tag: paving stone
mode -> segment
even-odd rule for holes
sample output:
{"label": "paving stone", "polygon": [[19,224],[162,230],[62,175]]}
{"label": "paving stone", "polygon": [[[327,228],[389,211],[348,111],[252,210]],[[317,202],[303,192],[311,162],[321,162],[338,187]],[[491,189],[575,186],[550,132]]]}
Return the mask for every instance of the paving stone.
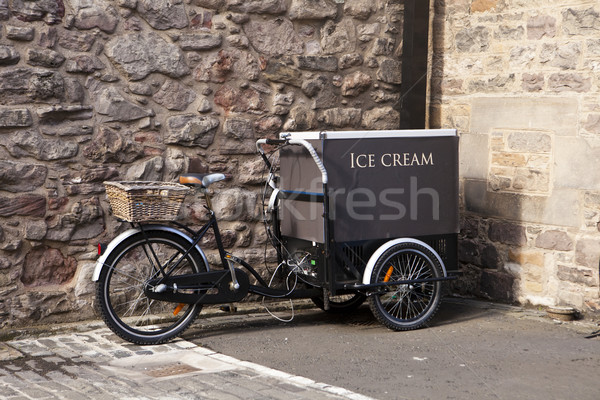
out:
{"label": "paving stone", "polygon": [[47,399],[54,398],[54,396],[50,393],[40,387],[35,387],[29,386],[24,388],[20,389],[20,391],[31,398],[36,399]]}
{"label": "paving stone", "polygon": [[[124,343],[119,339],[111,340],[112,336],[103,329],[86,335],[74,334],[42,338],[38,340],[21,340],[10,342],[10,347],[19,349],[32,358],[19,365],[10,362],[0,365],[0,386],[10,387],[12,392],[2,395],[11,400],[17,398],[38,399],[53,398],[74,400],[127,398],[139,400],[160,398],[181,399],[215,399],[219,400],[256,398],[267,399],[346,399],[342,388],[339,395],[325,389],[327,385],[320,386],[311,380],[234,359],[197,346],[190,342],[182,340],[163,345],[145,347]],[[184,360],[189,351],[193,360],[204,357],[211,362],[221,363],[218,372],[210,372],[208,368],[199,373],[190,373],[157,379],[138,374],[142,378],[115,373],[114,369],[102,367],[134,357],[136,361],[163,359],[165,364],[171,362],[173,357]],[[49,365],[55,365],[56,369],[41,374]],[[222,367],[233,369],[223,372]]]}

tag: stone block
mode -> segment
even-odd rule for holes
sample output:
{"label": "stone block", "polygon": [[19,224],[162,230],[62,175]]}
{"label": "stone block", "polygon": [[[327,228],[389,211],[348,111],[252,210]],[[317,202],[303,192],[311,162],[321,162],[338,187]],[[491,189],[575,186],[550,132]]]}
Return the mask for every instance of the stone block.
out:
{"label": "stone block", "polygon": [[24,27],[14,26],[8,25],[10,26],[6,26],[6,37],[9,39],[19,41],[33,41],[35,34],[35,29],[32,27]]}
{"label": "stone block", "polygon": [[328,126],[339,128],[350,128],[360,125],[362,110],[355,108],[332,108],[318,112],[318,120]]}
{"label": "stone block", "polygon": [[480,259],[479,248],[478,244],[472,241],[464,240],[459,241],[459,254],[458,252],[459,261],[463,263],[479,265],[480,263]]}
{"label": "stone block", "polygon": [[546,171],[542,171],[526,168],[517,168],[514,173],[514,176],[512,184],[512,189],[518,191],[529,193],[531,194],[539,192],[547,193],[550,189],[550,174]]}
{"label": "stone block", "polygon": [[507,302],[511,302],[515,300],[515,278],[508,273],[501,271],[489,270],[487,269],[482,271],[479,283],[479,289],[482,294],[492,299]]}
{"label": "stone block", "polygon": [[555,146],[554,171],[555,172],[554,183],[554,188],[565,188],[581,190],[600,190],[600,169],[591,167],[600,157],[600,138],[575,138],[555,137]]}
{"label": "stone block", "polygon": [[577,265],[583,266],[597,270],[599,266],[600,252],[600,241],[596,238],[584,238],[577,241],[576,248],[576,254],[575,260]]}
{"label": "stone block", "polygon": [[288,14],[291,20],[320,20],[328,18],[335,18],[337,14],[337,6],[332,0],[292,0]]}
{"label": "stone block", "polygon": [[540,294],[544,292],[544,285],[540,282],[528,280],[526,278],[523,283],[523,288],[525,292],[529,293]]}
{"label": "stone block", "polygon": [[27,127],[31,126],[33,122],[31,114],[28,109],[0,109],[0,128],[6,128]]}
{"label": "stone block", "polygon": [[583,35],[597,33],[600,29],[600,13],[593,8],[583,9],[569,8],[562,12],[563,22],[563,30],[570,35]]}
{"label": "stone block", "polygon": [[207,50],[215,48],[221,46],[222,42],[222,35],[217,34],[202,33],[204,34],[192,34],[182,35],[179,39],[178,43],[181,48],[186,51],[196,51]]}
{"label": "stone block", "polygon": [[500,152],[493,152],[491,161],[492,165],[512,167],[523,167],[527,166],[528,159],[526,155],[517,153]]}
{"label": "stone block", "polygon": [[587,54],[596,56],[600,55],[600,39],[588,39],[587,41],[586,39]]}
{"label": "stone block", "polygon": [[239,188],[232,188],[218,191],[213,199],[213,204],[215,209],[219,210],[219,218],[226,221],[246,221],[255,220],[258,215],[257,212],[257,197],[255,193]]}
{"label": "stone block", "polygon": [[159,72],[174,78],[178,78],[190,74],[190,70],[185,61],[184,53],[176,45],[168,43],[156,33],[150,32],[148,33],[133,33],[115,36],[109,40],[105,47],[105,53],[110,60],[128,76],[131,80],[141,80],[153,72]]}
{"label": "stone block", "polygon": [[558,92],[562,92],[569,91],[581,93],[590,91],[592,85],[591,78],[588,78],[578,73],[556,73],[551,75],[548,80],[548,88],[553,91]]}
{"label": "stone block", "polygon": [[393,84],[402,84],[402,66],[401,62],[396,60],[390,59],[386,59],[381,62],[376,74],[377,79],[386,83]]}
{"label": "stone block", "polygon": [[544,252],[540,251],[526,250],[514,249],[510,249],[508,256],[509,261],[516,263],[522,266],[530,265],[531,266],[544,267],[545,261],[545,256]]}
{"label": "stone block", "polygon": [[372,78],[368,75],[359,71],[358,71],[350,75],[345,76],[342,82],[341,88],[341,92],[343,96],[357,96],[369,89],[372,83]]}
{"label": "stone block", "polygon": [[227,8],[230,10],[242,13],[278,14],[282,13],[287,10],[287,2],[284,0],[227,0]]}
{"label": "stone block", "polygon": [[212,144],[214,139],[216,129],[219,125],[219,119],[209,116],[200,117],[193,114],[180,115],[174,116],[167,119],[167,128],[168,132],[163,141],[168,144],[197,145],[205,149]]}
{"label": "stone block", "polygon": [[562,265],[558,265],[557,274],[559,280],[572,282],[578,284],[584,285],[590,287],[598,287],[598,269],[575,267]]}
{"label": "stone block", "polygon": [[88,55],[78,55],[68,59],[65,68],[67,72],[76,73],[81,73],[90,74],[95,72],[95,71],[104,69],[105,65],[96,57]]}
{"label": "stone block", "polygon": [[356,47],[356,30],[353,22],[349,19],[344,19],[339,22],[334,22],[329,19],[321,29],[321,45],[324,54],[349,53],[353,52]]}
{"label": "stone block", "polygon": [[564,69],[575,69],[579,62],[581,55],[581,51],[580,44],[576,42],[570,42],[557,47],[555,58],[551,61],[550,65]]}
{"label": "stone block", "polygon": [[39,134],[34,132],[26,132],[22,131],[11,135],[10,139],[6,146],[7,149],[12,156],[18,158],[30,156],[42,161],[52,161],[70,159],[77,155],[79,148],[78,144],[69,141],[53,139],[46,139]]}
{"label": "stone block", "polygon": [[556,20],[554,17],[547,15],[538,15],[529,18],[527,22],[527,38],[531,40],[539,40],[545,37],[547,38],[551,38],[555,37],[556,33]]}
{"label": "stone block", "polygon": [[299,69],[318,71],[327,71],[332,72],[337,71],[338,67],[338,61],[337,57],[333,56],[323,56],[310,55],[306,56],[298,56],[297,59]]}
{"label": "stone block", "polygon": [[355,18],[360,20],[364,20],[368,19],[371,14],[375,11],[377,6],[376,3],[369,0],[346,0],[344,4],[344,11],[345,15],[349,15]]}
{"label": "stone block", "polygon": [[106,122],[117,121],[123,122],[136,120],[154,115],[153,109],[145,109],[139,106],[129,99],[114,86],[100,86],[98,90],[94,90],[92,94],[95,100],[95,111],[103,116],[102,120]]}
{"label": "stone block", "polygon": [[507,190],[511,188],[512,184],[512,178],[505,176],[501,175],[511,175],[510,172],[506,172],[490,171],[490,174],[488,178],[488,186],[490,190],[495,191]]}
{"label": "stone block", "polygon": [[571,306],[578,310],[583,310],[585,307],[585,295],[577,288],[572,287],[572,284],[567,287],[561,287],[558,291],[556,298],[558,299],[558,303],[562,305]]}
{"label": "stone block", "polygon": [[569,98],[537,98],[481,97],[471,100],[471,133],[489,133],[498,128],[520,130],[533,128],[553,132],[559,136],[576,136],[578,123],[578,100]]}
{"label": "stone block", "polygon": [[552,149],[552,139],[550,134],[541,132],[531,131],[526,132],[513,132],[508,135],[507,140],[508,148],[516,152],[537,153],[549,153]]}
{"label": "stone block", "polygon": [[393,53],[395,48],[396,42],[394,39],[388,38],[376,38],[373,43],[371,50],[371,54],[374,56],[391,56]]}
{"label": "stone block", "polygon": [[[10,17],[9,0],[0,0],[0,21],[4,21],[9,19]],[[13,4],[13,8],[17,8],[14,6]]]}
{"label": "stone block", "polygon": [[58,45],[64,48],[75,51],[82,52],[86,52],[90,50],[95,42],[96,36],[90,33],[73,30],[74,31],[63,30],[58,38]]}
{"label": "stone block", "polygon": [[49,68],[56,68],[60,66],[65,61],[65,57],[61,54],[55,51],[48,49],[36,50],[38,49],[27,49],[27,64],[34,66],[39,66]]}
{"label": "stone block", "polygon": [[18,63],[20,59],[20,53],[16,50],[14,46],[6,45],[0,45],[0,66],[13,65]]}
{"label": "stone block", "polygon": [[12,69],[0,70],[0,104],[25,104],[33,102],[38,103],[55,103],[64,100],[65,92],[65,81],[62,75],[56,71],[34,68],[22,68],[18,67]]}
{"label": "stone block", "polygon": [[226,0],[192,0],[192,4],[205,8],[213,10],[217,10],[224,6],[226,2]]}
{"label": "stone block", "polygon": [[488,148],[489,136],[486,135],[463,133],[460,138],[459,147],[459,173],[461,178],[476,179],[487,179],[489,163],[489,152]]}
{"label": "stone block", "polygon": [[240,90],[224,84],[214,95],[214,102],[228,112],[252,112],[260,115],[265,108],[265,104],[259,92],[251,88]]}
{"label": "stone block", "polygon": [[499,74],[493,77],[486,79],[474,79],[469,82],[467,87],[469,92],[473,94],[505,92],[511,88],[515,80],[515,74],[511,73],[507,75],[505,74]]}
{"label": "stone block", "polygon": [[181,29],[187,26],[188,24],[185,7],[182,0],[137,0],[137,11],[142,18],[147,21],[149,25],[158,30],[165,30],[173,28]]}
{"label": "stone block", "polygon": [[581,207],[578,192],[573,190],[555,189],[548,195],[530,195],[502,192],[491,192],[487,190],[488,185],[485,180],[473,180],[469,179],[464,181],[464,198],[466,210],[487,217],[496,217],[511,220],[578,228],[580,224],[579,214]]}
{"label": "stone block", "polygon": [[[536,58],[537,50],[535,46],[528,45],[526,46],[517,46],[510,50],[510,64],[511,68],[527,69],[528,70],[533,67],[533,60]],[[491,59],[494,63],[493,65],[498,71],[502,71],[505,67],[502,58],[495,57]]]}
{"label": "stone block", "polygon": [[90,2],[86,0],[71,0],[70,4],[75,15],[73,26],[79,29],[86,30],[97,28],[106,33],[113,33],[120,19],[117,10],[113,7],[111,3],[104,0],[98,0],[94,2]]}
{"label": "stone block", "polygon": [[455,37],[456,46],[459,52],[476,52],[480,53],[485,51],[489,48],[490,36],[489,28],[482,26],[477,26],[475,27],[468,27],[464,28],[457,33]]}
{"label": "stone block", "polygon": [[462,236],[473,239],[479,237],[479,231],[480,221],[478,217],[465,216],[461,222],[461,228],[460,232]]}
{"label": "stone block", "polygon": [[481,266],[484,268],[495,269],[499,269],[502,265],[502,258],[500,253],[497,247],[491,244],[483,245],[480,251],[481,255]]}
{"label": "stone block", "polygon": [[23,273],[21,276],[21,281],[26,286],[40,286],[50,284],[64,284],[70,282],[75,275],[77,268],[77,261],[72,257],[66,257],[57,249],[44,246],[33,249],[26,255],[23,267]]}
{"label": "stone block", "polygon": [[26,192],[32,191],[42,186],[45,182],[48,172],[48,168],[42,164],[35,164],[28,162],[15,162],[7,160],[0,160],[0,185],[3,191],[15,193]]}
{"label": "stone block", "polygon": [[167,79],[158,91],[153,95],[153,99],[158,103],[170,110],[183,111],[196,99],[196,93],[191,89],[174,80]]}
{"label": "stone block", "polygon": [[352,53],[348,54],[345,54],[339,58],[339,68],[341,69],[345,69],[353,67],[362,65],[364,61],[364,57],[359,53]]}
{"label": "stone block", "polygon": [[[53,105],[55,106],[39,107],[36,109],[36,113],[40,119],[40,122],[52,124],[57,122],[83,120],[91,119],[94,115],[92,106],[76,105]],[[91,134],[94,128],[87,126],[80,126],[82,127],[70,126],[62,129],[58,134],[60,136],[69,136],[83,134]],[[52,132],[53,128],[49,127],[49,129],[44,131]]]}
{"label": "stone block", "polygon": [[391,107],[382,107],[380,108],[375,108],[370,110],[364,111],[361,125],[367,129],[380,130],[397,129],[400,123],[400,113]]}
{"label": "stone block", "polygon": [[535,74],[524,73],[522,76],[522,87],[525,91],[530,92],[534,92],[543,90],[544,86],[545,80],[543,73],[539,73]]}
{"label": "stone block", "polygon": [[573,241],[566,232],[555,230],[551,230],[542,233],[537,237],[535,243],[536,247],[552,250],[565,251],[569,251],[573,249]]}
{"label": "stone block", "polygon": [[283,55],[302,54],[303,50],[303,42],[295,31],[291,21],[285,18],[274,20],[260,20],[262,21],[252,20],[243,26],[244,31],[249,40],[252,45],[259,53],[274,57],[279,57]]}
{"label": "stone block", "polygon": [[224,136],[220,148],[221,154],[252,154],[256,151],[255,136],[252,123],[250,120],[242,118],[230,118],[225,121],[223,129]]}
{"label": "stone block", "polygon": [[292,67],[279,62],[272,62],[267,65],[266,71],[265,69],[264,73],[264,77],[273,82],[285,83],[289,84],[293,86],[299,87],[303,85],[302,74],[300,71]]}
{"label": "stone block", "polygon": [[164,161],[162,157],[154,157],[148,160],[140,162],[136,164],[132,164],[127,170],[127,172],[125,175],[125,180],[130,181],[161,181],[164,164]]}
{"label": "stone block", "polygon": [[524,246],[527,242],[526,231],[525,227],[513,223],[502,221],[491,221],[489,226],[488,235],[489,239],[495,242],[516,246]]}
{"label": "stone block", "polygon": [[9,217],[14,215],[26,217],[30,217],[43,218],[46,213],[46,198],[35,194],[29,195],[22,195],[15,197],[0,197],[0,216],[5,217]]}
{"label": "stone block", "polygon": [[513,27],[504,25],[501,25],[495,30],[494,35],[495,40],[510,40],[515,41],[522,40],[524,36],[525,32],[525,28],[522,26]]}
{"label": "stone block", "polygon": [[596,135],[600,135],[600,114],[589,114],[586,121],[584,125],[584,129],[589,132]]}

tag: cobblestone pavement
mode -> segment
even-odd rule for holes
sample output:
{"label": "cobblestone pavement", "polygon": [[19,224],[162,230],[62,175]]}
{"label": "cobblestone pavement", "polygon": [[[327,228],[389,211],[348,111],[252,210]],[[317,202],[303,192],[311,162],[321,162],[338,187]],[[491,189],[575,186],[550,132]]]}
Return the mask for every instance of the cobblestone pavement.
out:
{"label": "cobblestone pavement", "polygon": [[251,399],[330,399],[346,399],[366,400],[370,398],[343,389],[226,356],[198,346],[188,341],[178,340],[167,344],[154,346],[138,346],[123,342],[105,328],[84,332],[59,334],[52,336],[22,339],[0,343],[0,398],[13,400],[24,399],[212,399],[220,400]]}

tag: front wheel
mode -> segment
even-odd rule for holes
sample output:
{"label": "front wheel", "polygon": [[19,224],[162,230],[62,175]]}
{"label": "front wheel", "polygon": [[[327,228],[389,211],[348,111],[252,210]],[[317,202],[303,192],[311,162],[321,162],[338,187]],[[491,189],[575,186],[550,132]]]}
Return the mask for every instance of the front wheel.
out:
{"label": "front wheel", "polygon": [[426,281],[441,277],[441,265],[434,253],[424,246],[417,243],[408,242],[397,244],[391,247],[380,256],[376,263],[371,276],[371,283],[381,283],[405,281],[418,281],[413,283],[383,286],[375,293],[369,296],[369,304],[372,312],[379,322],[391,329],[399,331],[416,329],[421,327],[429,321],[438,309],[441,296],[441,281]]}
{"label": "front wheel", "polygon": [[96,301],[102,317],[109,328],[120,337],[135,344],[156,344],[163,343],[180,334],[193,322],[201,309],[201,305],[180,304],[150,299],[145,295],[144,288],[149,280],[160,277],[159,263],[165,271],[171,271],[171,278],[180,275],[207,271],[207,265],[197,251],[193,251],[183,256],[191,245],[186,239],[173,233],[158,230],[144,232],[147,240],[142,232],[132,235],[119,244],[107,258],[98,280],[96,291]]}

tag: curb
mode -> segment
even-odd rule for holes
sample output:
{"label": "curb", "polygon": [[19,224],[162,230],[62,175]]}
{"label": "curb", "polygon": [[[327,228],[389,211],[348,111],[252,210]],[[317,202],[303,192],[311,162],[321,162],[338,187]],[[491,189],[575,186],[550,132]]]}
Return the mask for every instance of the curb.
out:
{"label": "curb", "polygon": [[[62,323],[33,325],[25,327],[21,327],[0,329],[0,344],[12,340],[74,332],[83,332],[103,328],[106,326],[103,320],[99,319],[88,320]],[[258,301],[254,302],[244,302],[235,304],[233,312],[224,310],[223,307],[232,307],[232,305],[205,306],[198,318],[201,319],[209,319],[230,316],[266,313],[265,307]],[[290,311],[290,301],[265,302],[270,311]],[[310,299],[301,299],[299,300],[294,300],[293,307],[298,310],[313,309],[317,309]]]}
{"label": "curb", "polygon": [[[482,309],[491,309],[514,314],[524,318],[539,319],[546,322],[563,325],[573,328],[598,328],[600,324],[600,319],[578,319],[571,321],[561,321],[550,317],[544,309],[497,303],[477,299],[461,297],[446,297],[441,301],[451,304],[457,304]],[[4,329],[0,329],[0,344],[11,340],[73,332],[84,332],[104,328],[106,324],[100,319],[52,324],[44,324]],[[199,320],[210,320],[228,316],[232,317],[253,314],[269,314],[260,301],[238,303],[231,305],[206,306],[200,315]],[[285,312],[290,310],[290,300],[267,302],[268,310],[276,312]],[[310,299],[294,299],[293,308],[297,310],[319,310]],[[235,311],[231,312],[223,309],[225,307],[234,307]]]}

